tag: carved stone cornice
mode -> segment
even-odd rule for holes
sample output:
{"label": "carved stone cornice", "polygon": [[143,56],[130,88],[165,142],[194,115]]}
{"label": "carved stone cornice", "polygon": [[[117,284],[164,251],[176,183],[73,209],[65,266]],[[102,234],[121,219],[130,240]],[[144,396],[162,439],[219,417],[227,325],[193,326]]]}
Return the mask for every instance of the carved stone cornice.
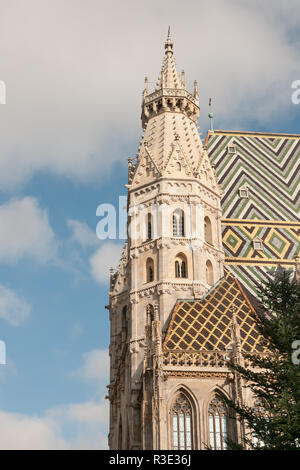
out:
{"label": "carved stone cornice", "polygon": [[177,371],[171,370],[165,370],[166,375],[167,373],[166,378],[172,377],[189,378],[222,378],[226,379],[228,376],[230,372],[208,371],[194,371],[180,370],[182,371],[176,370]]}
{"label": "carved stone cornice", "polygon": [[[159,185],[156,186],[154,195],[154,188],[152,191],[151,197],[138,203],[138,202],[131,204],[130,208],[142,203],[146,207],[150,207],[154,204],[160,205],[164,204],[168,205],[173,202],[178,203],[178,201],[185,202],[185,204],[188,199],[191,205],[197,205],[201,201],[201,205],[205,206],[207,210],[211,210],[214,211],[219,208],[219,196],[215,194],[211,194],[210,190],[206,188],[205,191],[198,186],[198,195],[196,191],[192,194],[175,194],[171,192],[162,192],[158,193]],[[210,201],[211,200],[218,205],[212,205],[207,201],[203,201],[203,195],[206,195]],[[178,193],[180,186],[185,188],[188,183],[189,179],[185,182],[179,183],[179,188],[176,188]],[[134,197],[138,198],[143,194],[135,194],[138,193],[135,189],[134,192]]]}

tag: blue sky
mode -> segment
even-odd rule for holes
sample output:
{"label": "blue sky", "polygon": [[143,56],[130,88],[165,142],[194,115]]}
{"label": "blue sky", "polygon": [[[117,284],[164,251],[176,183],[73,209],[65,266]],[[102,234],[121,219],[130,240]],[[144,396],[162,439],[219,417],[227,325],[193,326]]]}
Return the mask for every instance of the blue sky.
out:
{"label": "blue sky", "polygon": [[108,381],[108,357],[109,331],[108,312],[104,307],[108,302],[108,267],[116,265],[122,241],[99,241],[95,234],[97,222],[96,209],[102,203],[118,204],[119,195],[126,195],[127,158],[136,154],[141,132],[140,107],[144,76],[148,75],[152,86],[157,78],[163,56],[163,45],[169,23],[175,44],[175,55],[179,72],[184,66],[188,88],[198,79],[201,107],[200,128],[204,138],[208,127],[207,108],[208,97],[213,96],[214,128],[298,133],[299,129],[299,107],[291,103],[291,83],[299,78],[300,35],[299,31],[300,7],[297,1],[289,1],[289,10],[283,1],[246,1],[187,2],[184,7],[178,1],[154,2],[130,1],[130,7],[122,2],[84,1],[0,0],[0,79],[6,82],[7,101],[0,109],[0,337],[7,346],[7,365],[0,365],[0,448],[106,448],[107,402],[104,398]]}

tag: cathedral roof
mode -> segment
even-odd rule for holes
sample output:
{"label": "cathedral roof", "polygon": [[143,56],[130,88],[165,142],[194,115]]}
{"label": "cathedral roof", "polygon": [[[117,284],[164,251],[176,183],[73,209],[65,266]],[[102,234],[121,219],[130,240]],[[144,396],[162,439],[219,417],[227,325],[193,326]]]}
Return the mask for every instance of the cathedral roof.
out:
{"label": "cathedral roof", "polygon": [[[295,265],[295,256],[300,252],[300,134],[216,130],[207,134],[206,141],[208,155],[215,168],[218,180],[223,192],[221,203],[223,216],[222,231],[225,262],[230,271],[253,291],[255,284],[268,279],[269,274],[274,271],[279,263],[286,268],[294,269]],[[257,249],[256,238],[261,240],[261,249]]]}
{"label": "cathedral roof", "polygon": [[177,300],[175,307],[172,313],[168,329],[165,337],[163,346],[165,350],[197,351],[202,350],[226,350],[232,342],[232,332],[233,312],[236,319],[239,330],[242,352],[246,353],[257,352],[264,352],[264,340],[260,334],[254,317],[256,314],[253,306],[239,282],[229,271],[218,283],[213,286],[203,299],[195,300]]}
{"label": "cathedral roof", "polygon": [[[208,133],[206,139],[206,143],[209,156],[216,169],[219,182],[224,192],[222,202],[223,216],[227,218],[235,218],[269,220],[282,220],[299,221],[300,205],[300,135],[273,133],[216,130]],[[243,185],[248,185],[250,197],[241,199],[238,190]]]}

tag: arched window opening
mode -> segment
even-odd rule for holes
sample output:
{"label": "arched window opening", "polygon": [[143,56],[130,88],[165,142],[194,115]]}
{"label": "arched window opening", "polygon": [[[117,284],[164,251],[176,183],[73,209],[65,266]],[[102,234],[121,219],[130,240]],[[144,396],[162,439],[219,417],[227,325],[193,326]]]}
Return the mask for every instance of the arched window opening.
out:
{"label": "arched window opening", "polygon": [[184,237],[185,235],[184,213],[182,209],[176,209],[173,214],[172,221],[173,219],[173,236],[176,237]]}
{"label": "arched window opening", "polygon": [[148,213],[147,216],[147,222],[146,220],[147,227],[146,225],[147,231],[147,239],[150,240],[152,239],[152,217],[151,213]]}
{"label": "arched window opening", "polygon": [[209,285],[213,285],[214,283],[213,268],[212,264],[210,260],[207,260],[206,265],[206,283]]}
{"label": "arched window opening", "polygon": [[211,402],[209,408],[208,415],[209,413],[209,425],[210,447],[213,450],[227,450],[226,438],[227,440],[227,420],[228,422],[226,406],[221,398],[216,396]]}
{"label": "arched window opening", "polygon": [[190,403],[186,396],[181,392],[176,398],[173,404],[171,412],[173,444],[172,446],[174,450],[190,450],[193,448],[192,431],[192,408]]}
{"label": "arched window opening", "polygon": [[180,277],[180,266],[179,261],[176,260],[175,263],[175,277],[178,278]]}
{"label": "arched window opening", "polygon": [[185,255],[181,254],[178,254],[175,259],[175,277],[178,278],[186,278],[188,277],[187,266],[187,261]]}
{"label": "arched window opening", "polygon": [[146,282],[152,282],[154,279],[154,264],[152,259],[150,258],[148,258],[146,264]]}
{"label": "arched window opening", "polygon": [[206,216],[204,219],[204,231],[205,241],[210,244],[213,244],[212,237],[212,226],[210,218]]}
{"label": "arched window opening", "polygon": [[186,274],[186,262],[184,261],[182,261],[181,266],[181,276],[182,278],[186,278],[187,277]]}

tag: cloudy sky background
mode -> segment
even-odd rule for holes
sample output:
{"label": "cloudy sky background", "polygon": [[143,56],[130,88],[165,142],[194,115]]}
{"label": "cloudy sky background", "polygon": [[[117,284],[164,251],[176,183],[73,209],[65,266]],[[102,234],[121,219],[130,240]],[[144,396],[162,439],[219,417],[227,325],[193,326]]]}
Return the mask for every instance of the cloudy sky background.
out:
{"label": "cloudy sky background", "polygon": [[296,0],[244,0],[188,1],[183,4],[176,0],[154,1],[50,0],[0,0],[0,79],[7,84],[7,105],[0,105],[0,339],[6,342],[7,366],[0,365],[0,448],[106,448],[108,402],[104,398],[108,381],[108,357],[109,327],[107,310],[108,268],[117,264],[121,241],[99,241],[95,235],[97,221],[96,208],[101,203],[118,204],[119,195],[125,195],[127,157],[135,155],[141,134],[140,109],[144,77],[154,86],[162,63],[164,43],[169,24],[175,45],[175,56],[179,71],[185,68],[187,88],[192,88],[194,79],[198,80],[201,112],[199,122],[204,140],[208,126],[207,109],[208,98],[212,96],[215,128],[224,129],[298,133],[300,108],[291,102],[292,82],[300,78],[300,3]]}

